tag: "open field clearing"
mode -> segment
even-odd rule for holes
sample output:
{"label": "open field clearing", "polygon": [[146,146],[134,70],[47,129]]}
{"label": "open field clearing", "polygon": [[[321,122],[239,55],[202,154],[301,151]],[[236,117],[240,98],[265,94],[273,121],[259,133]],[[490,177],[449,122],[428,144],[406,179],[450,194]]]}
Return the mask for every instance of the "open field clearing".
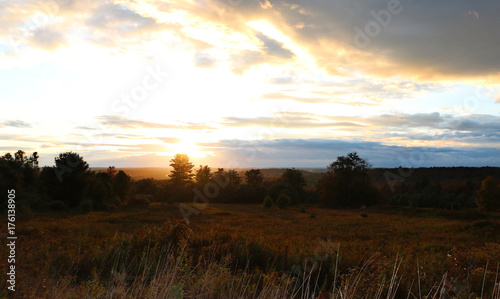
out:
{"label": "open field clearing", "polygon": [[[390,291],[391,277],[396,278],[393,287],[399,284],[392,296],[404,298],[410,293],[419,296],[418,283],[425,294],[445,290],[451,296],[480,293],[484,283],[484,293],[489,295],[493,291],[498,262],[500,258],[500,221],[497,215],[485,215],[472,211],[378,208],[359,210],[329,210],[306,206],[296,206],[286,209],[265,208],[258,205],[211,204],[202,209],[200,214],[191,216],[189,225],[183,225],[181,214],[177,206],[155,203],[143,208],[125,207],[113,212],[91,212],[87,214],[66,216],[46,214],[19,222],[19,279],[18,289],[30,292],[16,294],[27,297],[43,295],[61,297],[86,295],[146,297],[181,290],[184,297],[218,298],[230,294],[237,297],[268,296],[293,296],[294,283],[307,281],[311,289],[297,291],[296,298],[310,298],[324,288],[323,296],[334,288],[359,295],[375,294],[382,283],[384,294]],[[173,273],[153,274],[139,271],[148,264],[165,266],[162,256],[174,258],[167,270],[180,272],[168,287],[155,280]],[[218,280],[217,288],[208,290],[209,270]],[[249,285],[247,289],[225,289],[230,282]],[[119,285],[115,282],[117,273],[124,275]],[[304,271],[310,271],[312,279],[308,281]],[[267,277],[267,286],[258,278]],[[395,276],[394,264],[400,265]]]}

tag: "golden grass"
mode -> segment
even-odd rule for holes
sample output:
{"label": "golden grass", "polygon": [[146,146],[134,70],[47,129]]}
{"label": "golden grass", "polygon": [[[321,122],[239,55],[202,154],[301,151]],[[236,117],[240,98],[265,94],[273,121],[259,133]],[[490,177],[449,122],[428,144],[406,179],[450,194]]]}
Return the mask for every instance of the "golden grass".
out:
{"label": "golden grass", "polygon": [[[212,252],[217,248],[224,248],[224,253],[231,255],[231,264],[224,271],[233,271],[235,264],[246,264],[245,256],[256,264],[248,270],[248,274],[279,272],[272,284],[274,289],[285,272],[295,278],[308,265],[322,266],[321,271],[317,270],[318,287],[331,288],[334,276],[344,284],[348,281],[354,282],[359,273],[363,273],[364,280],[357,281],[357,292],[370,288],[375,290],[385,280],[384,292],[388,292],[394,265],[399,261],[401,265],[398,271],[399,289],[404,294],[418,294],[417,281],[421,289],[433,292],[438,284],[450,284],[449,290],[462,294],[479,293],[485,283],[486,292],[492,292],[495,284],[496,265],[500,260],[500,232],[495,229],[500,226],[498,218],[482,220],[458,220],[434,210],[402,210],[377,208],[361,210],[326,210],[311,206],[305,206],[306,213],[301,213],[301,207],[292,207],[285,210],[266,208],[256,205],[210,204],[197,215],[191,217],[189,226],[193,232],[189,239],[191,246],[190,258]],[[87,214],[62,217],[45,214],[18,223],[18,263],[20,280],[18,288],[29,294],[43,294],[44,290],[65,284],[77,295],[76,288],[83,288],[82,292],[88,292],[88,281],[104,279],[95,273],[101,266],[95,261],[102,261],[102,254],[109,251],[112,240],[131,240],[144,235],[144,225],[159,226],[169,219],[183,219],[177,205],[154,204],[146,208],[122,208],[115,212],[92,212]],[[225,277],[222,281],[245,281],[242,272],[230,278]],[[245,244],[246,249],[237,249],[239,244]],[[5,260],[1,265],[0,271],[5,271]],[[2,256],[6,256],[6,248],[1,248]],[[214,259],[213,263],[220,265],[221,260]],[[341,249],[337,263],[337,249]],[[196,285],[204,281],[200,278]],[[1,286],[5,291],[5,281]]]}

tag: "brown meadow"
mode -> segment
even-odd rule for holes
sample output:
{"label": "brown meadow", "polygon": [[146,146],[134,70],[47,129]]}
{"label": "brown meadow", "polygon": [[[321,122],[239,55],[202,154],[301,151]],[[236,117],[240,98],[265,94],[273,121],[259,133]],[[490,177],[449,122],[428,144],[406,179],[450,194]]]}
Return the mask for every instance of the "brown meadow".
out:
{"label": "brown meadow", "polygon": [[421,209],[385,208],[381,207],[361,210],[329,210],[310,205],[294,206],[288,209],[266,208],[256,205],[230,204],[211,204],[190,218],[190,225],[185,225],[177,205],[155,203],[143,208],[123,207],[113,212],[91,212],[86,214],[60,215],[54,212],[36,215],[19,222],[19,277],[17,298],[65,298],[69,297],[150,298],[161,296],[180,298],[221,298],[225,297],[250,298],[318,298],[370,298],[383,295],[394,298],[413,296],[422,299],[426,294],[467,299],[472,294],[498,298],[497,264],[500,259],[500,223],[498,215],[484,215],[476,212]]}

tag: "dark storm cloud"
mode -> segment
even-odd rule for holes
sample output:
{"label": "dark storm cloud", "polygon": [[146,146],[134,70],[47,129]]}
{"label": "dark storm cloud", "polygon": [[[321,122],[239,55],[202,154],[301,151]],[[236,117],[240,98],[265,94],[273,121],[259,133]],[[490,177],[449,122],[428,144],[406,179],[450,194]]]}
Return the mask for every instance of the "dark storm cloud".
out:
{"label": "dark storm cloud", "polygon": [[[273,2],[273,9],[263,9],[257,1],[244,1],[239,5],[231,7],[231,13],[214,15],[213,18],[235,27],[240,27],[251,19],[269,19],[279,29],[307,48],[322,66],[333,72],[344,70],[362,70],[387,76],[396,76],[405,73],[428,78],[436,76],[469,77],[498,74],[500,69],[500,20],[497,15],[500,10],[500,1],[478,1],[458,0],[432,1],[428,0],[412,1],[386,0],[300,0]],[[347,49],[347,52],[336,53],[336,47]],[[215,7],[218,1],[205,1]]]}

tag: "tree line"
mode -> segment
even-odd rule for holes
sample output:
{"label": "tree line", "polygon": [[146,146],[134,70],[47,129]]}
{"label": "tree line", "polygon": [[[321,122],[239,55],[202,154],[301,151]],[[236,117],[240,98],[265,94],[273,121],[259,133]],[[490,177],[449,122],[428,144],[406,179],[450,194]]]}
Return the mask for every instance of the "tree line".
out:
{"label": "tree line", "polygon": [[[374,186],[368,174],[371,164],[354,152],[339,157],[327,167],[327,171],[315,187],[307,187],[302,170],[287,168],[279,178],[265,178],[261,169],[251,169],[242,173],[232,169],[217,168],[216,171],[207,165],[200,165],[197,169],[186,154],[177,154],[170,161],[171,171],[166,180],[145,179],[134,180],[123,171],[117,171],[112,165],[104,171],[93,171],[81,155],[73,152],[60,153],[55,159],[54,166],[39,168],[37,151],[28,156],[24,151],[20,150],[13,155],[8,153],[0,157],[0,190],[15,188],[18,195],[18,207],[21,211],[78,209],[83,211],[98,210],[112,210],[119,206],[128,205],[147,205],[152,202],[176,203],[181,202],[192,202],[194,189],[203,192],[215,192],[209,188],[216,182],[221,186],[210,198],[210,202],[231,203],[257,203],[269,207],[275,206],[285,208],[290,205],[305,203],[316,204],[330,208],[356,208],[378,204],[405,205],[417,207],[464,208],[477,208],[484,211],[494,211],[500,209],[500,187],[493,177],[486,178],[478,189],[470,184],[459,192],[444,192],[439,182],[431,183],[425,180],[416,185],[397,184],[393,193],[387,193],[387,186]],[[7,201],[5,192],[2,204],[3,209]]]}

